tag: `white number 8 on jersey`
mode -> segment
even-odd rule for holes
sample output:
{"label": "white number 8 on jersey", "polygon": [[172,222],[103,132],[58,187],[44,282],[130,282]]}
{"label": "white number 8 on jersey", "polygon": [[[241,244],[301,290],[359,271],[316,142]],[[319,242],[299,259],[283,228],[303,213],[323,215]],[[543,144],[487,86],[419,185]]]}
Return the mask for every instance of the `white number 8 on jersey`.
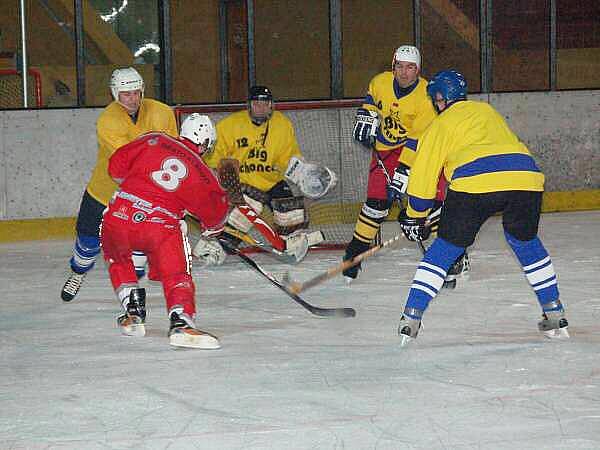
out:
{"label": "white number 8 on jersey", "polygon": [[162,165],[162,169],[152,172],[151,175],[152,179],[160,186],[167,191],[175,191],[178,187],[180,183],[180,180],[184,179],[187,175],[188,170],[184,163],[182,163],[178,158],[169,158],[164,161]]}

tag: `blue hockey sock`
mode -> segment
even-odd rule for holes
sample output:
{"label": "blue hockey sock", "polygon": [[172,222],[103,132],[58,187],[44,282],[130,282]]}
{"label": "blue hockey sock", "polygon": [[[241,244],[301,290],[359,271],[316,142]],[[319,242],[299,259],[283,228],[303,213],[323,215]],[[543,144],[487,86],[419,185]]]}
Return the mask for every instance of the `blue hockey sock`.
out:
{"label": "blue hockey sock", "polygon": [[96,259],[100,251],[100,241],[98,237],[92,236],[77,236],[73,249],[73,255],[70,260],[70,264],[73,271],[80,274],[85,273],[93,268]]}
{"label": "blue hockey sock", "polygon": [[418,267],[413,280],[406,304],[406,308],[411,308],[422,311],[425,311],[431,299],[436,296],[443,285],[445,278],[450,267],[454,262],[460,256],[465,252],[465,248],[456,246],[438,236],[428,249]]}
{"label": "blue hockey sock", "polygon": [[537,236],[533,239],[529,241],[520,241],[505,231],[505,237],[520,263],[528,281],[535,293],[542,308],[546,305],[559,299],[559,293],[556,274],[551,260],[541,241]]}

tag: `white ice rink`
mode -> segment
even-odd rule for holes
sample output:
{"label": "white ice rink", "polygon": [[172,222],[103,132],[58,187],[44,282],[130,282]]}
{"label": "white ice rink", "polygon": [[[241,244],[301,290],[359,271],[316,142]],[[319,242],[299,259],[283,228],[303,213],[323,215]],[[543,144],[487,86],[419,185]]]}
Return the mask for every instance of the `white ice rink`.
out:
{"label": "white ice rink", "polygon": [[[399,348],[396,328],[420,253],[410,241],[371,259],[356,284],[346,288],[339,277],[302,294],[308,302],[321,306],[352,306],[358,313],[354,319],[316,319],[232,255],[222,267],[203,270],[194,267],[200,327],[220,337],[222,349],[210,351],[170,348],[166,335],[168,323],[160,284],[143,281],[149,295],[148,335],[143,338],[125,338],[116,330],[115,317],[119,309],[102,261],[89,275],[77,299],[65,304],[59,298],[72,245],[69,240],[0,244],[0,346],[0,449],[86,449],[398,449],[457,450],[600,449],[600,211],[543,215],[540,234],[553,259],[570,325],[571,340],[557,342],[546,340],[536,331],[541,309],[502,236],[499,219],[487,223],[471,251],[472,272],[469,280],[434,300],[424,318],[425,327],[411,347]],[[291,274],[302,281],[339,262],[342,252],[313,252]],[[268,255],[251,255],[268,270],[280,276],[285,268]]]}

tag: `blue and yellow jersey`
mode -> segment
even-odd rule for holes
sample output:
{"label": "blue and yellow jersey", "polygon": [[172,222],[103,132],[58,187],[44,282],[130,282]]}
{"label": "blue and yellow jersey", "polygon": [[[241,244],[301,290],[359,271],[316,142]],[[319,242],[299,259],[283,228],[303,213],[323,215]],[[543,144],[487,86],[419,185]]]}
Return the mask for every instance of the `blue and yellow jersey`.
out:
{"label": "blue and yellow jersey", "polygon": [[241,110],[230,115],[223,119],[216,125],[217,133],[217,140],[214,151],[203,157],[208,166],[216,169],[220,160],[226,158],[234,158],[240,162],[240,181],[263,191],[268,191],[276,184],[281,181],[292,156],[302,157],[293,126],[291,121],[279,111],[273,111],[272,115],[269,120],[258,126],[253,123],[247,110]]}
{"label": "blue and yellow jersey", "polygon": [[178,136],[177,124],[174,113],[169,106],[158,101],[150,99],[143,99],[138,112],[137,121],[135,125],[124,107],[115,101],[109,104],[100,115],[97,121],[97,131],[98,149],[96,165],[86,189],[91,196],[102,204],[107,205],[115,190],[117,185],[108,173],[108,162],[111,155],[120,147],[132,141],[143,134],[152,131],[165,132],[174,137]]}
{"label": "blue and yellow jersey", "polygon": [[375,148],[379,151],[387,151],[403,145],[412,151],[403,151],[399,160],[410,167],[414,159],[417,140],[430,123],[437,116],[426,91],[427,81],[420,77],[415,85],[405,89],[400,87],[391,71],[386,71],[375,76],[371,81],[362,107],[378,113],[381,123],[376,140]]}
{"label": "blue and yellow jersey", "polygon": [[484,193],[513,190],[536,191],[544,191],[544,177],[527,148],[510,129],[502,116],[488,103],[467,100],[454,103],[441,113],[431,124],[419,140],[416,158],[411,169],[408,187],[409,203],[408,214],[412,217],[423,217],[431,206],[436,194],[439,175],[442,170],[449,183],[449,189],[460,192],[473,193]]}

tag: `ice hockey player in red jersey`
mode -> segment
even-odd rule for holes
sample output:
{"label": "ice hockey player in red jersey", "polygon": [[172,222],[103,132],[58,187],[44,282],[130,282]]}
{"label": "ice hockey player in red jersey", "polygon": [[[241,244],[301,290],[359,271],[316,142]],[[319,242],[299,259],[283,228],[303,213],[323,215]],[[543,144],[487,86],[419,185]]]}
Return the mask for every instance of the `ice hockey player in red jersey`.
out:
{"label": "ice hockey player in red jersey", "polygon": [[109,163],[109,174],[119,185],[103,218],[101,240],[104,257],[108,265],[111,282],[123,310],[116,320],[123,334],[130,336],[145,336],[145,290],[139,287],[131,255],[134,249],[147,255],[151,278],[162,283],[170,324],[168,335],[172,346],[212,349],[221,347],[215,336],[195,328],[195,286],[191,276],[191,254],[183,219],[185,213],[194,216],[203,227],[205,237],[221,233],[228,211],[227,195],[212,172],[201,159],[202,154],[212,149],[216,139],[215,127],[208,116],[193,113],[182,123],[179,139],[163,133],[148,133],[118,149],[111,157]]}

